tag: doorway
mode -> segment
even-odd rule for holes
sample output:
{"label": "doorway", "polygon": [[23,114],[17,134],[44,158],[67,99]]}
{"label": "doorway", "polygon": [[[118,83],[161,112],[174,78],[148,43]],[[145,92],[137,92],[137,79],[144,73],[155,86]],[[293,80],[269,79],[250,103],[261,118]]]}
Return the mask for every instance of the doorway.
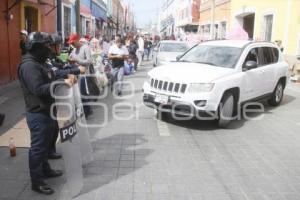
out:
{"label": "doorway", "polygon": [[30,6],[25,6],[24,9],[24,16],[25,24],[25,28],[28,32],[29,33],[36,31],[38,31],[38,9]]}
{"label": "doorway", "polygon": [[249,39],[253,39],[254,31],[254,26],[255,14],[250,14],[244,17],[243,18],[243,28],[248,34]]}

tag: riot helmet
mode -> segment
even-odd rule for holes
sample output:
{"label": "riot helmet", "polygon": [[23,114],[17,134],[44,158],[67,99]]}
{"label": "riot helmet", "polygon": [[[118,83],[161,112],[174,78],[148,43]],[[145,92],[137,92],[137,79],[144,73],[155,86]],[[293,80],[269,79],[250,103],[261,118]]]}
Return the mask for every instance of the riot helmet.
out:
{"label": "riot helmet", "polygon": [[48,33],[42,32],[33,32],[29,34],[27,43],[26,44],[26,48],[27,50],[31,50],[37,45],[42,45],[46,44],[46,45],[51,43],[51,40]]}
{"label": "riot helmet", "polygon": [[63,40],[61,36],[56,34],[51,34],[50,38],[51,36],[51,45],[59,45],[63,43]]}
{"label": "riot helmet", "polygon": [[29,36],[26,44],[26,48],[30,54],[32,54],[39,62],[43,63],[46,61],[50,54],[50,50],[49,46],[51,42],[51,40],[49,34],[44,32],[31,32]]}

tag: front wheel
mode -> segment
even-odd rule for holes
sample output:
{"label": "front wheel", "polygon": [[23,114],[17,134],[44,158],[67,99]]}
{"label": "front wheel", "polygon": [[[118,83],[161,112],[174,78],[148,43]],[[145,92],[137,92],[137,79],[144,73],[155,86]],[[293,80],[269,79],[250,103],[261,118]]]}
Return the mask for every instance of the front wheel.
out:
{"label": "front wheel", "polygon": [[284,85],[283,85],[282,81],[279,81],[277,85],[276,86],[276,87],[269,100],[268,99],[268,103],[272,106],[278,106],[281,102],[283,98],[284,89]]}
{"label": "front wheel", "polygon": [[167,112],[162,111],[158,109],[157,110],[157,116],[156,114],[157,119],[164,121],[168,119],[169,115],[169,113]]}
{"label": "front wheel", "polygon": [[234,111],[235,100],[233,94],[229,93],[228,93],[223,96],[223,97],[219,107],[219,117],[217,123],[218,123],[218,127],[222,128],[226,128],[232,120],[233,115]]}

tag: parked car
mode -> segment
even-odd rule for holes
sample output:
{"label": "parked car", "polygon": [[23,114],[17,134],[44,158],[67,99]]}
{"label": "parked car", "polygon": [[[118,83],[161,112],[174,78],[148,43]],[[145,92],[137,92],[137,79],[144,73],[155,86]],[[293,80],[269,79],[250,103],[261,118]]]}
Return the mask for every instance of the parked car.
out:
{"label": "parked car", "polygon": [[157,46],[153,49],[153,66],[158,66],[162,64],[165,64],[172,61],[176,61],[176,57],[179,55],[183,54],[185,52],[190,48],[186,42],[175,41],[169,40],[166,40],[159,42]]}
{"label": "parked car", "polygon": [[148,80],[144,83],[143,88],[144,93],[143,97],[144,103],[148,106],[156,109],[162,113],[166,113],[170,112],[185,116],[205,116],[214,117],[220,127],[226,127],[233,120],[232,116],[236,113],[240,105],[250,101],[266,98],[271,106],[278,106],[282,100],[287,79],[288,64],[285,62],[280,50],[275,44],[267,42],[235,41],[231,40],[204,42],[193,47],[176,61],[163,66],[152,69],[148,74]]}

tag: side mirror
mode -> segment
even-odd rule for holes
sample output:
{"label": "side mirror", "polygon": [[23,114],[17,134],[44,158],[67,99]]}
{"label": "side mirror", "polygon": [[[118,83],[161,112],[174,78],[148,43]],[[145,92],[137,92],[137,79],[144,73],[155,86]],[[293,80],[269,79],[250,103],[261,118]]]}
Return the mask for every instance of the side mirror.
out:
{"label": "side mirror", "polygon": [[254,69],[258,67],[257,62],[253,61],[247,61],[243,67],[243,71],[246,71]]}
{"label": "side mirror", "polygon": [[179,55],[176,57],[176,61],[179,61],[182,56],[183,55]]}

